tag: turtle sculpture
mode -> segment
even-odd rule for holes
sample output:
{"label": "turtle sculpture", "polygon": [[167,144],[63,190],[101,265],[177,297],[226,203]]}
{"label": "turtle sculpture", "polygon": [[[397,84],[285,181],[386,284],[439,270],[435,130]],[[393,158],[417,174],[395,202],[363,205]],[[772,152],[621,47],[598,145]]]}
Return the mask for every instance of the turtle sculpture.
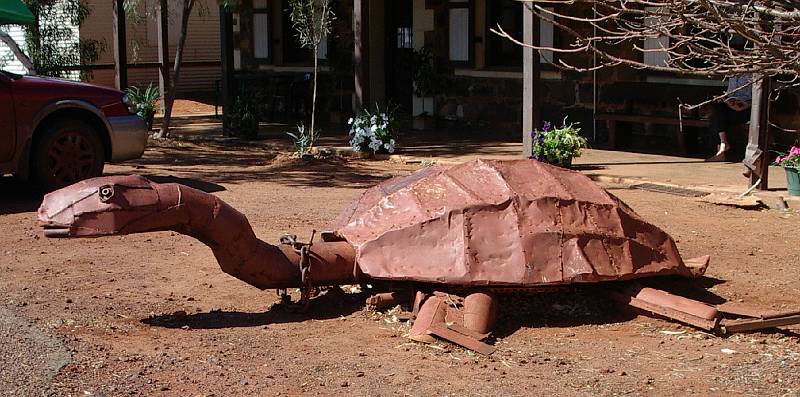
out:
{"label": "turtle sculpture", "polygon": [[[457,165],[427,167],[408,176],[390,179],[366,191],[320,235],[320,241],[298,242],[294,236],[284,236],[278,246],[258,240],[245,216],[215,196],[180,184],[156,184],[140,176],[107,176],[83,181],[46,195],[37,215],[47,237],[95,237],[170,230],[189,235],[209,246],[223,271],[259,289],[300,288],[306,301],[317,287],[369,283],[392,291],[413,290],[415,320],[409,337],[430,342],[433,334],[486,354],[493,348],[481,342],[493,329],[498,293],[535,292],[577,284],[608,283],[610,294],[626,304],[706,329],[733,331],[798,323],[800,312],[763,312],[732,305],[716,307],[624,281],[647,277],[668,276],[698,277],[705,273],[709,257],[683,261],[671,236],[639,217],[633,210],[582,174],[531,160],[503,161],[477,160]],[[389,291],[369,298],[372,304],[394,304],[401,294]],[[736,320],[722,319],[724,312],[746,318]]]}

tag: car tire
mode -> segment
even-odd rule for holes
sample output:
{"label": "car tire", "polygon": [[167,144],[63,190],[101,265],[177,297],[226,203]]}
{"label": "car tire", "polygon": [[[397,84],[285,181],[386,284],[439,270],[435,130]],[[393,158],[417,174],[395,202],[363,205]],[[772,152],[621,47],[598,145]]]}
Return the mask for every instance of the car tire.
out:
{"label": "car tire", "polygon": [[35,145],[32,152],[31,173],[32,178],[37,187],[44,191],[51,191],[74,183],[84,179],[100,176],[104,168],[105,151],[96,130],[90,125],[80,120],[58,120],[46,127],[41,136],[35,139]]}

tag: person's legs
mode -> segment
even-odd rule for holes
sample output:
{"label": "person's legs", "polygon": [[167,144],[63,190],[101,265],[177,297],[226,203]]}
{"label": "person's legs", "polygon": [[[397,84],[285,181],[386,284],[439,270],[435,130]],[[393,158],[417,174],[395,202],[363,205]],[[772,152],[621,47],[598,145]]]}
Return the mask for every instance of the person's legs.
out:
{"label": "person's legs", "polygon": [[726,104],[719,102],[713,104],[710,122],[711,122],[710,130],[712,135],[717,135],[720,143],[719,144],[715,155],[707,159],[707,161],[723,161],[725,158],[725,153],[730,149],[730,145],[728,141],[726,129],[727,129],[727,113],[731,110]]}
{"label": "person's legs", "polygon": [[729,142],[727,133],[730,127],[747,123],[750,113],[749,109],[738,111],[731,109],[726,103],[715,103],[712,109],[711,122],[711,132],[719,137],[719,144],[718,149],[715,155],[707,159],[707,161],[724,161],[727,152],[731,147]]}

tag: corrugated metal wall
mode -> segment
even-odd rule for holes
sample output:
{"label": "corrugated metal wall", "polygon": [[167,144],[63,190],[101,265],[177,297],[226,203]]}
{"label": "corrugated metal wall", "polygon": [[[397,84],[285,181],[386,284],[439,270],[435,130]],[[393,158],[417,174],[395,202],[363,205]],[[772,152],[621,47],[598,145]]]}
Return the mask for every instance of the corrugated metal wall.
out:
{"label": "corrugated metal wall", "polygon": [[[0,66],[2,69],[12,73],[23,74],[27,73],[27,71],[24,67],[21,62],[18,61],[12,52],[5,43],[0,42]],[[21,26],[13,25],[8,25],[2,27],[15,41],[19,45],[23,52],[27,52],[25,44],[23,28]]]}
{"label": "corrugated metal wall", "polygon": [[[220,62],[219,10],[216,0],[199,0],[190,18],[184,58],[185,62]],[[127,21],[128,43],[128,63],[158,62],[157,28],[158,24],[156,12],[159,1],[145,0],[139,11],[142,18],[136,25],[130,16]],[[113,3],[107,0],[88,0],[93,11],[81,29],[81,38],[98,40],[105,43],[106,49],[97,61],[98,64],[113,64]],[[206,94],[214,92],[216,82],[221,77],[221,66],[183,67],[178,88],[179,95]],[[180,26],[180,10],[182,6],[182,0],[170,0],[170,60],[174,61]],[[158,84],[158,71],[153,68],[144,69],[129,68],[129,85],[137,85]],[[98,70],[93,72],[91,82],[114,87],[114,70]]]}

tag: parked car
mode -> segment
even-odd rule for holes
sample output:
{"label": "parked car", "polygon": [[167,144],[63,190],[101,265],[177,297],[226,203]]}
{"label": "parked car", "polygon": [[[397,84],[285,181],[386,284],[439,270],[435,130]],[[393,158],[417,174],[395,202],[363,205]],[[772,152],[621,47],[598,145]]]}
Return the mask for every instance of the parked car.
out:
{"label": "parked car", "polygon": [[13,174],[30,181],[43,190],[50,191],[84,179],[101,175],[106,162],[117,162],[141,157],[146,145],[148,131],[144,120],[132,112],[130,103],[125,94],[117,90],[68,80],[31,76],[23,76],[0,70],[0,174]]}

